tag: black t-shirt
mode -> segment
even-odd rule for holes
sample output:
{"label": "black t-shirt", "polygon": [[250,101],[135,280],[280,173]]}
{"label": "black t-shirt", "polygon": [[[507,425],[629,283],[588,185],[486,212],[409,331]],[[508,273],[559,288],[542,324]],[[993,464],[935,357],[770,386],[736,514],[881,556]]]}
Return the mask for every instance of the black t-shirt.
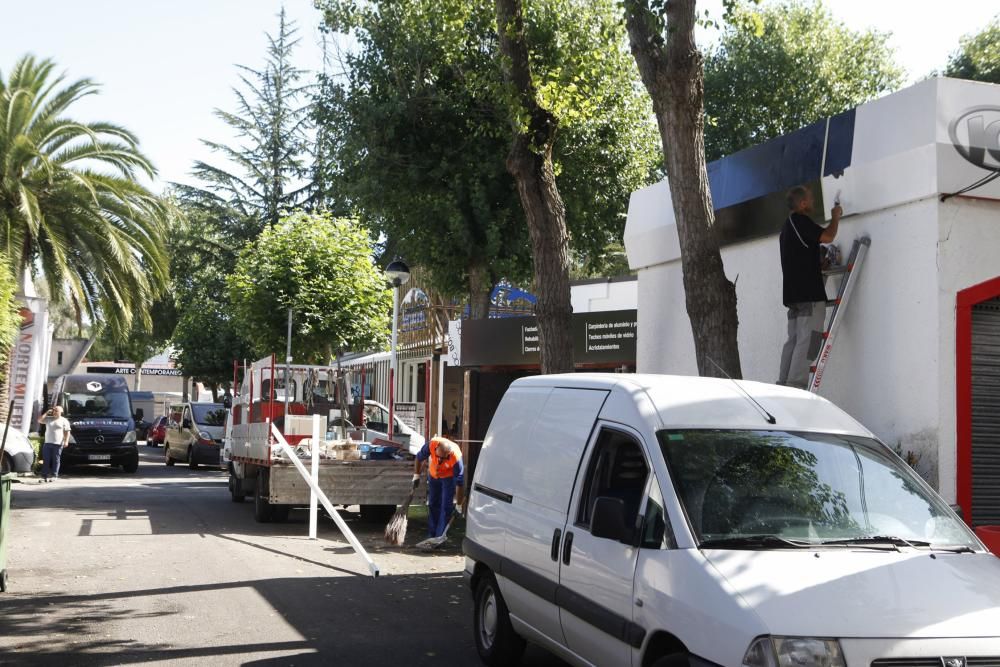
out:
{"label": "black t-shirt", "polygon": [[819,238],[824,230],[805,214],[793,213],[785,221],[779,237],[781,263],[783,275],[783,302],[785,306],[797,303],[826,301],[827,297],[821,269],[821,252]]}

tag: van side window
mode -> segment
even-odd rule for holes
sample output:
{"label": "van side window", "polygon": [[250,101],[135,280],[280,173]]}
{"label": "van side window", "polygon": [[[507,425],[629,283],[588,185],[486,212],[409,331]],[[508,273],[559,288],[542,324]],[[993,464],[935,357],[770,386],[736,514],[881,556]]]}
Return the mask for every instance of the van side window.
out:
{"label": "van side window", "polygon": [[664,503],[657,483],[654,477],[647,500],[643,523],[640,547],[648,549],[667,549],[676,548],[676,543],[671,529],[667,522],[664,507]]}
{"label": "van side window", "polygon": [[601,431],[590,458],[584,483],[576,521],[577,525],[589,529],[594,504],[597,498],[603,496],[623,499],[626,511],[626,525],[635,526],[646,483],[648,468],[641,447],[629,434],[606,428]]}

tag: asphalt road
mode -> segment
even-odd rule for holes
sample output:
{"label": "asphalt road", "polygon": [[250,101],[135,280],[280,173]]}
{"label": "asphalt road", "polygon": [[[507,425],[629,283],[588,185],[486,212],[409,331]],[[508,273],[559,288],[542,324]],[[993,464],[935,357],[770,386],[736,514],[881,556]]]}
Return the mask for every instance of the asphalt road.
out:
{"label": "asphalt road", "polygon": [[[295,510],[286,524],[255,524],[250,503],[231,503],[223,471],[163,466],[162,449],[142,447],[142,462],[136,475],[99,465],[70,468],[57,482],[46,484],[23,478],[13,486],[8,541],[9,592],[0,595],[0,664],[5,665],[240,665],[480,665],[471,632],[472,599],[462,577],[462,559],[456,539],[431,555],[411,548],[385,548],[381,540],[382,526],[365,524],[351,511],[344,514],[382,570],[376,581],[328,517],[320,520],[319,541],[308,540],[307,512]],[[565,663],[530,645],[522,663],[527,667],[557,667]],[[421,540],[425,527],[411,520],[407,543]]]}

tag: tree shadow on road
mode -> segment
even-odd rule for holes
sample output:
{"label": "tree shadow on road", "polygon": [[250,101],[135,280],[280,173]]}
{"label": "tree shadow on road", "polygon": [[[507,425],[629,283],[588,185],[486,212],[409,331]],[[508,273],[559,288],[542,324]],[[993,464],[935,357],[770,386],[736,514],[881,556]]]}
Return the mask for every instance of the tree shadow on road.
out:
{"label": "tree shadow on road", "polygon": [[[120,665],[162,660],[203,659],[218,665],[363,665],[374,667],[405,665],[479,665],[472,638],[470,594],[461,574],[421,574],[372,578],[348,577],[280,578],[78,595],[15,595],[5,598],[0,621],[0,661],[5,665]],[[236,589],[249,589],[269,604],[283,622],[268,621],[266,613],[253,616],[234,605],[233,614],[185,621],[185,615],[208,596],[234,598]],[[152,616],[167,630],[161,643],[107,639],[101,626]],[[564,664],[538,649],[531,649],[522,665],[555,666]],[[199,638],[203,646],[188,646],[182,640],[187,636]],[[210,624],[211,632],[195,631],[194,624]]]}

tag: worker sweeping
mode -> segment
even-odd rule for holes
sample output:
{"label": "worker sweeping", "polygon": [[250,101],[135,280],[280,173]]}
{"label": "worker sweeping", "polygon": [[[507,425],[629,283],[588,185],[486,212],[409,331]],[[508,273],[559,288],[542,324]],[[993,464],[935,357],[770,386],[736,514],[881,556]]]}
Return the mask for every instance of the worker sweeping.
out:
{"label": "worker sweeping", "polygon": [[414,488],[419,484],[423,462],[428,461],[427,493],[428,507],[428,536],[432,538],[440,536],[445,531],[454,510],[454,503],[462,504],[464,499],[464,468],[460,446],[445,437],[436,436],[421,448],[415,459],[413,480]]}

